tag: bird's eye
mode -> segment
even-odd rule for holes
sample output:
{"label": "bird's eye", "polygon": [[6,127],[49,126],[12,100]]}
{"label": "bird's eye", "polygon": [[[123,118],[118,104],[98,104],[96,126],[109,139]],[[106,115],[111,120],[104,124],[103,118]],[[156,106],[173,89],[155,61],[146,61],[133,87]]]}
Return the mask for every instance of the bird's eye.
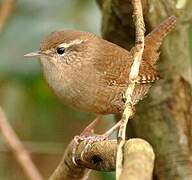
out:
{"label": "bird's eye", "polygon": [[63,47],[59,47],[57,48],[57,52],[59,55],[63,55],[65,51],[65,48]]}

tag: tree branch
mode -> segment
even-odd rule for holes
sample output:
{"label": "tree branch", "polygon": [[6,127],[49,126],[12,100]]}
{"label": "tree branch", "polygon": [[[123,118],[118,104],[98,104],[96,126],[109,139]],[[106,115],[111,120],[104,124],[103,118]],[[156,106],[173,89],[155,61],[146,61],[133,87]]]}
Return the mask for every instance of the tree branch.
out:
{"label": "tree branch", "polygon": [[[50,180],[75,180],[86,179],[88,169],[87,168],[102,171],[110,171],[115,170],[115,166],[117,147],[117,142],[114,140],[110,140],[108,141],[94,142],[90,148],[84,153],[82,158],[82,153],[85,149],[86,143],[82,142],[79,144],[76,155],[76,161],[79,166],[75,166],[72,161],[72,141],[66,149],[62,160],[52,175],[51,174]],[[140,180],[150,180],[152,175],[154,159],[154,154],[151,146],[145,141],[141,139],[131,139],[125,142],[124,150],[124,161],[123,170],[120,179],[123,180],[128,178],[131,180],[139,177]],[[140,167],[142,163],[142,168]]]}
{"label": "tree branch", "polygon": [[13,0],[4,0],[1,5],[0,10],[0,32],[1,32],[4,25],[6,21],[10,15],[13,9],[15,1]]}
{"label": "tree branch", "polygon": [[6,143],[9,147],[15,156],[19,164],[20,164],[28,178],[32,180],[43,180],[43,178],[36,167],[32,161],[30,156],[26,149],[25,149],[17,136],[14,131],[11,127],[7,120],[5,115],[2,109],[0,107],[0,129]]}

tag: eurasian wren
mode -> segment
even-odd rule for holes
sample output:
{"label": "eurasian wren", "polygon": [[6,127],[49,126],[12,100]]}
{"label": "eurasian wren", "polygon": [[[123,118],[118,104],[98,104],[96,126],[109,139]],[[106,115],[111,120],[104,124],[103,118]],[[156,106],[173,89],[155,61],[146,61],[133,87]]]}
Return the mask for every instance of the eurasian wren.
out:
{"label": "eurasian wren", "polygon": [[[24,55],[27,57],[39,56],[45,77],[49,85],[60,99],[69,105],[79,110],[97,113],[98,114],[114,114],[123,112],[124,106],[123,95],[127,88],[129,83],[129,72],[133,61],[132,54],[134,46],[130,52],[122,48],[117,45],[102,39],[91,33],[73,30],[64,30],[66,31],[53,32],[42,42],[39,51]],[[160,56],[158,51],[162,41],[167,34],[172,30],[176,23],[176,19],[173,15],[163,22],[149,34],[145,38],[145,47],[140,68],[140,72],[138,77],[136,87],[132,99],[133,103],[135,104],[146,95],[152,83],[160,78],[155,67],[156,62]]]}

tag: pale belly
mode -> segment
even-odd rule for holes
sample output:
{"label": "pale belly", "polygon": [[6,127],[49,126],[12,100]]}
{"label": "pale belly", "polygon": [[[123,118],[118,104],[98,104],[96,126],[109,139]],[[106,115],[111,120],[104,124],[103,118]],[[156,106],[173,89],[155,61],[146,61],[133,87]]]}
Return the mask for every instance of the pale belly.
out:
{"label": "pale belly", "polygon": [[48,81],[49,85],[53,90],[58,97],[64,102],[64,104],[68,105],[80,111],[91,112],[98,114],[111,114],[118,113],[122,112],[122,111],[124,107],[123,97],[123,93],[125,90],[125,88],[121,89],[117,89],[113,87],[99,87],[94,84],[96,83],[91,83],[83,82],[81,83],[73,81],[71,85],[71,82],[64,81],[62,86],[61,87],[60,82],[62,81],[53,83],[49,83],[49,79]]}

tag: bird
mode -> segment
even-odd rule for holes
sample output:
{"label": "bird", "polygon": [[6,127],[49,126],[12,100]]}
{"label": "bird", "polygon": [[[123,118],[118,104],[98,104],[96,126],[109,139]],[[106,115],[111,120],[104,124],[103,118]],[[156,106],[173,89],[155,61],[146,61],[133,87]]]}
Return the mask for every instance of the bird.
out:
{"label": "bird", "polygon": [[[44,76],[49,86],[64,103],[80,111],[91,112],[99,115],[112,114],[121,114],[125,107],[124,94],[129,84],[129,75],[133,59],[134,47],[129,51],[92,33],[76,30],[65,30],[61,31],[57,31],[50,34],[41,42],[39,50],[25,55],[25,57],[38,57],[42,66]],[[136,80],[136,85],[132,97],[132,103],[135,105],[146,96],[146,95],[153,83],[160,79],[159,73],[155,67],[160,55],[159,49],[164,39],[171,30],[175,27],[176,21],[176,16],[170,16],[165,20],[151,32],[145,36],[145,45],[138,76]]]}
{"label": "bird", "polygon": [[[124,108],[124,101],[123,96],[129,84],[129,75],[131,66],[133,62],[133,54],[134,46],[130,52],[119,46],[97,36],[92,33],[74,30],[65,30],[51,33],[42,41],[39,51],[31,53],[25,55],[25,57],[31,57],[38,56],[43,69],[44,75],[50,87],[61,100],[68,105],[74,108],[82,111],[91,112],[98,114],[117,114],[122,112]],[[136,87],[133,96],[133,104],[135,104],[145,96],[153,82],[160,79],[159,74],[156,69],[155,65],[159,57],[159,48],[164,38],[175,25],[176,20],[175,16],[171,16],[145,37],[145,47],[138,77],[136,81]]]}

